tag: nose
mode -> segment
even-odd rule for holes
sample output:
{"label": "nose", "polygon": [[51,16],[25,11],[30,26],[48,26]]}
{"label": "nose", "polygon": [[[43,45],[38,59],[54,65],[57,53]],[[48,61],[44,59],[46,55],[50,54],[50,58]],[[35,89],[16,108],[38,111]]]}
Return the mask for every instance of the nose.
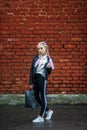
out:
{"label": "nose", "polygon": [[41,50],[39,48],[38,53],[41,54]]}
{"label": "nose", "polygon": [[39,52],[41,52],[41,49],[38,49]]}

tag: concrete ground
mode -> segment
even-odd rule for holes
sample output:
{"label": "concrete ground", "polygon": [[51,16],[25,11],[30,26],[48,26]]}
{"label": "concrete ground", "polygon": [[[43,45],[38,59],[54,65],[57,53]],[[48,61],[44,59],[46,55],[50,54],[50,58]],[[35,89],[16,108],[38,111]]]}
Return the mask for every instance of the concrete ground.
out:
{"label": "concrete ground", "polygon": [[49,107],[54,111],[54,113],[52,119],[50,121],[46,121],[43,123],[32,123],[32,120],[38,115],[40,108],[41,107],[37,107],[36,109],[27,108],[26,109],[24,105],[12,105],[14,106],[8,105],[0,105],[0,130],[87,130],[87,105],[53,105]]}

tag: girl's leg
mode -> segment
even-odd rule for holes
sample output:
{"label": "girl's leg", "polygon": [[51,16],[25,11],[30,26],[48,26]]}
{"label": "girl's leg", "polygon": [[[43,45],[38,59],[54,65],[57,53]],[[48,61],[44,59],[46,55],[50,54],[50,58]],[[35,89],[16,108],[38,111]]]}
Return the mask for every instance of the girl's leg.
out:
{"label": "girl's leg", "polygon": [[41,95],[41,99],[42,103],[41,107],[40,116],[44,117],[45,113],[45,112],[49,110],[47,107],[46,93],[46,81],[44,77],[42,76],[41,75],[39,82],[39,87]]}
{"label": "girl's leg", "polygon": [[42,103],[42,102],[39,95],[39,88],[38,79],[36,77],[34,84],[34,92],[36,101],[38,102],[41,107]]}
{"label": "girl's leg", "polygon": [[39,96],[39,92],[38,91],[34,91],[35,95],[35,98],[39,105],[41,106],[42,104],[41,100]]}
{"label": "girl's leg", "polygon": [[45,112],[50,110],[49,109],[47,106],[46,93],[46,81],[44,77],[42,75],[38,74],[35,76],[34,87],[35,97],[37,101],[41,107],[40,116],[44,116]]}

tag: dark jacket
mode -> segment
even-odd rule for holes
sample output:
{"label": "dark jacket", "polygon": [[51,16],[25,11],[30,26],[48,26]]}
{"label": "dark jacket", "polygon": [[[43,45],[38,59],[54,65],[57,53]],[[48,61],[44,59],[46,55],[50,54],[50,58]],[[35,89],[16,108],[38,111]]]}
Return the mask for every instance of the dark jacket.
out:
{"label": "dark jacket", "polygon": [[[38,55],[35,55],[32,62],[30,72],[30,79],[29,84],[32,85],[33,84],[34,78],[36,71],[35,62],[39,59]],[[48,59],[47,63],[45,65],[45,69],[44,67],[45,71],[46,79],[47,81],[48,74],[50,74],[52,70],[52,68],[47,68],[47,65],[49,61],[49,57],[47,57]]]}

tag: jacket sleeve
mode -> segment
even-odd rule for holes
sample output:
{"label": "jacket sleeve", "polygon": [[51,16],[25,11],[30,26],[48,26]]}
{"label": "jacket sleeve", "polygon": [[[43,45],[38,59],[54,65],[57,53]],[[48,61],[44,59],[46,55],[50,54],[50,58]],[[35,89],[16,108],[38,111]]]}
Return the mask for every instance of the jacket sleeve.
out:
{"label": "jacket sleeve", "polygon": [[52,58],[50,58],[52,57],[48,58],[48,62],[52,65],[51,66],[50,68],[47,68],[47,74],[49,75],[50,74],[53,69],[54,71],[54,64]]}
{"label": "jacket sleeve", "polygon": [[31,64],[30,73],[29,84],[32,85],[33,83],[33,75],[34,63],[34,57]]}
{"label": "jacket sleeve", "polygon": [[33,64],[31,64],[30,72],[29,83],[31,86],[33,83]]}
{"label": "jacket sleeve", "polygon": [[35,62],[37,58],[37,55],[35,55],[32,61],[31,68],[30,69],[30,73],[29,84],[32,85],[33,83],[33,77],[35,68],[34,67]]}
{"label": "jacket sleeve", "polygon": [[47,73],[48,75],[51,74],[52,68],[50,67],[51,68],[47,68]]}

